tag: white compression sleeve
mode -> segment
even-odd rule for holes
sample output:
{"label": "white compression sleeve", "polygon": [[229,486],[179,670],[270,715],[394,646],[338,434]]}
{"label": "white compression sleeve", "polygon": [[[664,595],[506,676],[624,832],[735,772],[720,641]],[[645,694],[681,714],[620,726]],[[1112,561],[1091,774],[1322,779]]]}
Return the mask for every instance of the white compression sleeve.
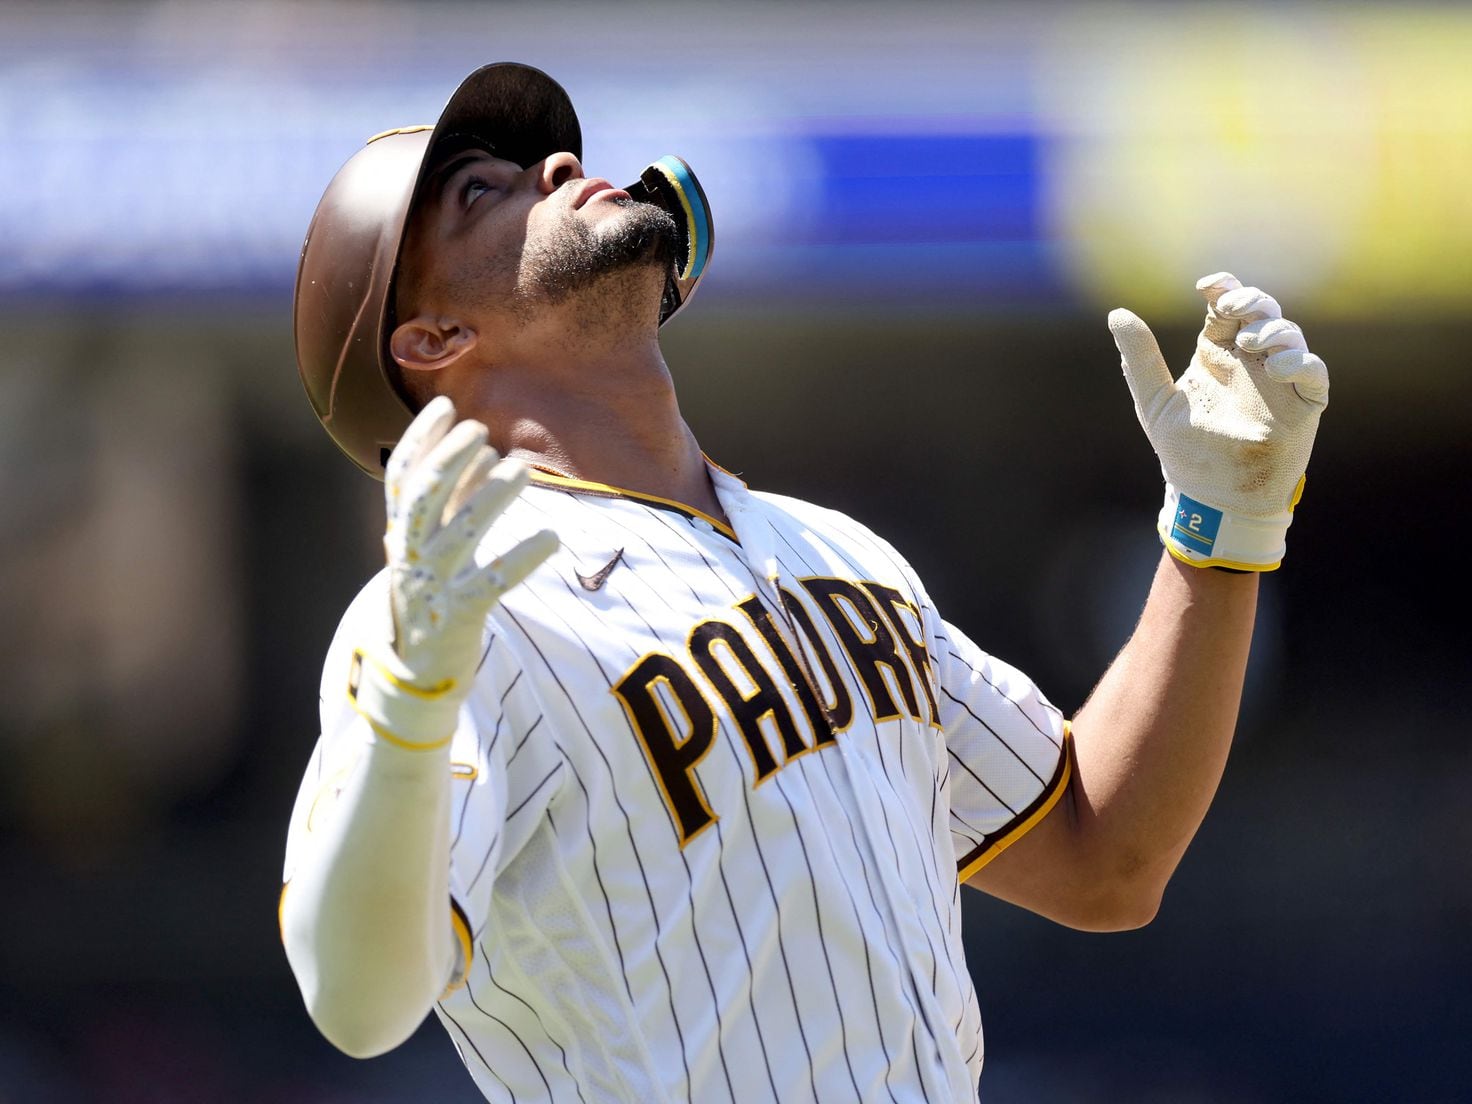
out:
{"label": "white compression sleeve", "polygon": [[286,953],[310,1013],[322,1034],[346,1053],[362,1058],[383,1053],[402,1043],[420,1024],[450,980],[460,953],[452,924],[448,880],[450,771],[448,746],[414,751],[371,735],[367,720],[358,720],[363,733],[353,760],[318,796],[310,829],[282,901],[281,920]]}

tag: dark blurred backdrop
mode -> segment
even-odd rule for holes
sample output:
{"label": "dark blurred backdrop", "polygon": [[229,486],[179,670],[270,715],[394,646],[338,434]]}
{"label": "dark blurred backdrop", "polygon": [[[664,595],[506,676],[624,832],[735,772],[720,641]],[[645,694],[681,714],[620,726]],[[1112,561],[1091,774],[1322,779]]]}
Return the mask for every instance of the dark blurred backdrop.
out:
{"label": "dark blurred backdrop", "polygon": [[1238,741],[1217,801],[1150,928],[1117,936],[1077,934],[967,891],[967,940],[987,1032],[985,1102],[1472,1101],[1472,849],[1464,520],[1472,478],[1472,76],[1472,13],[1457,5],[1386,9],[1161,7],[784,5],[654,7],[154,4],[7,6],[0,52],[0,501],[6,520],[0,545],[0,1101],[409,1102],[477,1099],[435,1024],[391,1056],[361,1064],[335,1053],[307,1020],[277,941],[275,911],[287,815],[315,735],[318,667],[341,611],[378,562],[379,488],[338,455],[303,401],[290,342],[290,286],[301,232],[330,173],[373,131],[425,119],[475,63],[510,58],[543,64],[583,102],[590,172],[628,176],[665,151],[689,158],[711,197],[719,234],[710,278],[664,341],[687,417],[709,454],[756,485],[840,507],[884,534],[917,566],[944,614],[1074,710],[1130,630],[1158,555],[1159,468],[1136,422],[1103,316],[1116,303],[1140,310],[1181,369],[1200,321],[1193,278],[1223,267],[1276,293],[1330,366],[1334,386],[1282,571],[1266,578]]}

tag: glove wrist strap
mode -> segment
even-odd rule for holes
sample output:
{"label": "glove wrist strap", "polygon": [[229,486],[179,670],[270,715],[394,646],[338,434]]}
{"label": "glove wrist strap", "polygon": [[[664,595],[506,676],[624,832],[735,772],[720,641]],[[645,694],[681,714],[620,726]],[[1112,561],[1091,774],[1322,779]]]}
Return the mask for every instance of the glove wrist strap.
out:
{"label": "glove wrist strap", "polygon": [[1157,529],[1163,544],[1174,558],[1195,567],[1224,567],[1257,572],[1276,570],[1286,551],[1286,533],[1293,517],[1291,506],[1280,515],[1264,518],[1234,514],[1198,501],[1167,482],[1164,503],[1158,518]]}
{"label": "glove wrist strap", "polygon": [[458,725],[458,710],[465,694],[453,679],[428,688],[415,683],[411,674],[396,657],[380,657],[359,648],[353,654],[347,693],[355,710],[369,722],[376,737],[384,742],[412,751],[426,751],[448,746]]}

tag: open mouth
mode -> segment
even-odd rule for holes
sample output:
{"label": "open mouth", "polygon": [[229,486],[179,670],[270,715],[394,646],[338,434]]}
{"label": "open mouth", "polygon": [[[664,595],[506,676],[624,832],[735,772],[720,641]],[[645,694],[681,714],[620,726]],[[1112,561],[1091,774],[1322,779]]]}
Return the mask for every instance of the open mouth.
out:
{"label": "open mouth", "polygon": [[594,178],[585,182],[581,191],[574,202],[574,209],[579,209],[597,197],[601,196],[614,202],[627,201],[631,196],[623,189],[614,188],[609,181],[601,178]]}

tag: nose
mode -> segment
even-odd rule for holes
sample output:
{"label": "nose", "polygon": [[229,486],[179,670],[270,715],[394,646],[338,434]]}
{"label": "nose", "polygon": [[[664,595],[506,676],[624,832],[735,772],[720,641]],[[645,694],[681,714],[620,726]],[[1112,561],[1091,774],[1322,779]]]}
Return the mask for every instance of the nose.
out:
{"label": "nose", "polygon": [[541,162],[539,185],[544,194],[550,194],[559,187],[571,180],[580,179],[585,175],[578,159],[569,152],[559,152],[548,156]]}

